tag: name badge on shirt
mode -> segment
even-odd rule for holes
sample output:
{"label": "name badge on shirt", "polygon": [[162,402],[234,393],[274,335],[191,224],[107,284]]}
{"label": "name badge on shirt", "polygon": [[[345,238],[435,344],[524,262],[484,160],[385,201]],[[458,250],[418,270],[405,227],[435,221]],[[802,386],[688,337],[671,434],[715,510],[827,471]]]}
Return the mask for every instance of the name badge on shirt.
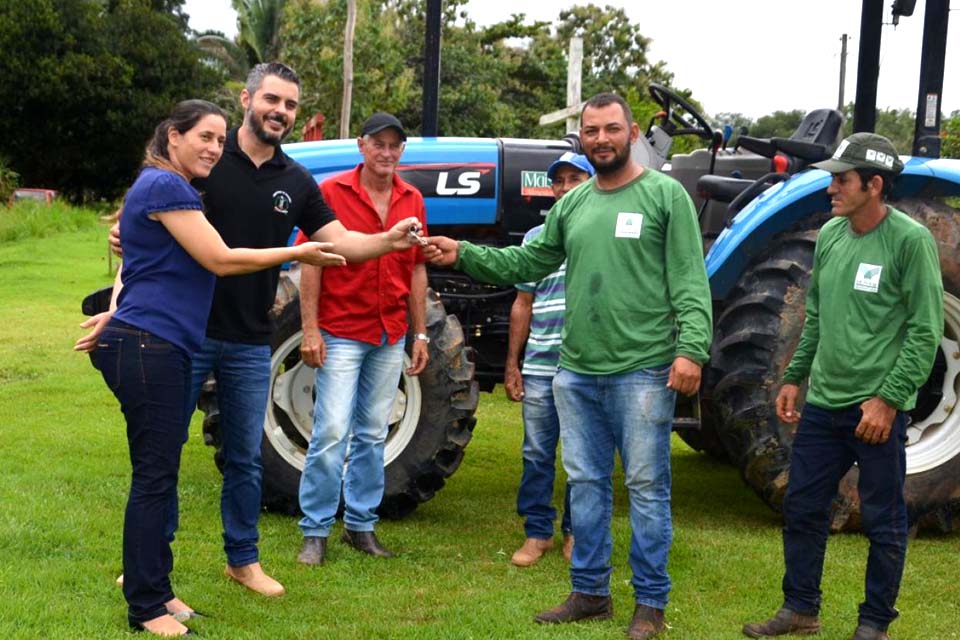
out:
{"label": "name badge on shirt", "polygon": [[619,212],[616,225],[615,237],[620,238],[639,238],[641,234],[643,219],[643,213]]}
{"label": "name badge on shirt", "polygon": [[860,263],[858,269],[854,285],[854,290],[874,293],[878,291],[882,271],[883,267],[879,265],[874,265],[866,263]]}

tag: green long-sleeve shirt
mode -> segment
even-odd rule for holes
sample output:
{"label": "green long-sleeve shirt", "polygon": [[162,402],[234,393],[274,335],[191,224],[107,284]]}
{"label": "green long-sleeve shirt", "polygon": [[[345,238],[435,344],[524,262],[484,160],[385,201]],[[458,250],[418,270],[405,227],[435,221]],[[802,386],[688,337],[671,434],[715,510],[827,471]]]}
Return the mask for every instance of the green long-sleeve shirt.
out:
{"label": "green long-sleeve shirt", "polygon": [[806,401],[828,409],[842,409],[878,396],[903,411],[914,408],[918,387],[927,379],[943,334],[943,289],[937,249],[932,236],[924,226],[890,206],[884,219],[877,227],[862,235],[855,233],[846,218],[833,218],[821,230],[816,245],[813,268],[806,300],[806,315],[799,345],[783,376],[784,382],[798,384],[810,376]]}
{"label": "green long-sleeve shirt", "polygon": [[457,266],[478,280],[502,284],[536,281],[550,274],[566,259],[566,305],[560,366],[579,373],[598,375],[623,373],[670,363],[677,354],[702,364],[707,360],[712,335],[711,298],[704,264],[698,223],[691,199],[676,180],[647,168],[638,178],[615,190],[599,190],[593,179],[570,192],[551,209],[542,234],[525,246],[496,249],[461,242]]}

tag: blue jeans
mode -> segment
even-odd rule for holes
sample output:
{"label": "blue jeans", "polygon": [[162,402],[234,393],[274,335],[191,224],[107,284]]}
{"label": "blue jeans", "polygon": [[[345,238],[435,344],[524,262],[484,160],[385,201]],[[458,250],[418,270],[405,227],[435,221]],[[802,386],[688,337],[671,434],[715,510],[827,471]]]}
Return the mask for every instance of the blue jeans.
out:
{"label": "blue jeans", "polygon": [[859,607],[859,623],[884,631],[898,615],[895,605],[903,570],[908,536],[908,520],[903,492],[905,475],[906,414],[898,412],[886,444],[866,444],[853,435],[862,415],[859,406],[833,411],[809,404],[803,406],[802,417],[792,447],[788,486],[784,504],[785,524],[783,538],[786,571],[783,581],[784,607],[799,613],[815,616],[820,610],[822,569],[828,533],[830,510],[841,479],[856,461],[859,468],[858,492],[860,497],[863,529],[870,541],[865,580],[865,600]]}
{"label": "blue jeans", "polygon": [[217,380],[217,394],[222,442],[223,480],[221,495],[221,515],[225,550],[228,564],[235,567],[245,566],[258,561],[258,520],[261,508],[262,467],[261,462],[261,446],[270,380],[270,346],[221,341],[207,337],[193,359],[191,410],[195,407],[201,388],[209,373],[213,371]]}
{"label": "blue jeans", "polygon": [[168,577],[174,566],[171,548],[177,503],[177,484],[182,446],[186,439],[190,412],[189,398],[191,367],[189,355],[180,348],[147,332],[117,320],[111,320],[99,338],[97,346],[91,357],[107,385],[117,398],[124,415],[132,469],[131,486],[124,517],[123,536],[123,592],[128,605],[128,619],[132,625],[166,614],[165,603],[175,597]]}
{"label": "blue jeans", "polygon": [[[522,406],[524,430],[524,436],[522,448],[523,469],[517,497],[517,514],[525,518],[525,533],[528,538],[547,539],[552,538],[556,511],[552,505],[557,447],[560,434],[560,426],[553,395],[552,376],[523,376],[524,394]],[[570,488],[567,484],[564,489],[564,507],[560,530],[566,535],[572,531],[570,511]]]}
{"label": "blue jeans", "polygon": [[[324,331],[322,335],[326,345],[325,365],[316,371],[316,398],[313,429],[300,484],[299,500],[304,516],[299,523],[304,536],[327,537],[334,522],[340,501],[342,487],[345,506],[344,524],[351,531],[372,531],[378,519],[376,510],[382,499],[384,487],[384,447],[390,414],[397,392],[403,361],[405,340],[401,339],[395,344],[376,345],[334,336]],[[349,463],[344,470],[349,442]]]}
{"label": "blue jeans", "polygon": [[671,507],[670,437],[676,393],[666,387],[670,365],[616,375],[584,375],[561,369],[554,379],[554,391],[560,420],[564,467],[571,487],[572,524],[575,541],[571,563],[572,591],[593,595],[609,595],[612,543],[610,528],[613,500],[612,477],[616,450],[620,452],[629,498],[629,513],[632,532],[629,556],[636,603],[660,609],[665,608],[671,586],[667,565],[672,536]]}

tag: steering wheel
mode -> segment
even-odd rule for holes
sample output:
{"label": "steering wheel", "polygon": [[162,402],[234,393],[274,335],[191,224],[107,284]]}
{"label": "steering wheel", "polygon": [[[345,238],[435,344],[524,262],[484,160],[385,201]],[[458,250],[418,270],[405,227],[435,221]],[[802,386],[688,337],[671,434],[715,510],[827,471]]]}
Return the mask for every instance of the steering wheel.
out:
{"label": "steering wheel", "polygon": [[705,140],[713,140],[714,132],[711,126],[701,114],[685,99],[666,86],[656,83],[650,83],[649,91],[654,101],[661,106],[664,112],[661,121],[661,125],[666,132],[672,136],[689,135],[695,135]]}

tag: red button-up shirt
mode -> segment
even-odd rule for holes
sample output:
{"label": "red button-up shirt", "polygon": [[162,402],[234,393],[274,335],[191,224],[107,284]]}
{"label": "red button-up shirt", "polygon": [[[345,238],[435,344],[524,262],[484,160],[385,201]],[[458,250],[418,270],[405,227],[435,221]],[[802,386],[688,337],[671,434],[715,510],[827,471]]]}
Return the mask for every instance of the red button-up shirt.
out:
{"label": "red button-up shirt", "polygon": [[[361,263],[350,263],[341,267],[327,267],[323,268],[318,313],[318,327],[336,336],[379,345],[385,331],[390,345],[395,343],[407,332],[407,307],[414,265],[426,261],[418,246],[404,251],[395,251]],[[385,224],[380,222],[380,216],[360,181],[361,162],[355,169],[325,180],[320,186],[323,198],[345,228],[364,233],[378,233],[389,229],[403,218],[416,216],[423,226],[423,235],[427,236],[425,208],[420,192],[394,174],[393,189]],[[301,232],[298,242],[306,239]]]}

